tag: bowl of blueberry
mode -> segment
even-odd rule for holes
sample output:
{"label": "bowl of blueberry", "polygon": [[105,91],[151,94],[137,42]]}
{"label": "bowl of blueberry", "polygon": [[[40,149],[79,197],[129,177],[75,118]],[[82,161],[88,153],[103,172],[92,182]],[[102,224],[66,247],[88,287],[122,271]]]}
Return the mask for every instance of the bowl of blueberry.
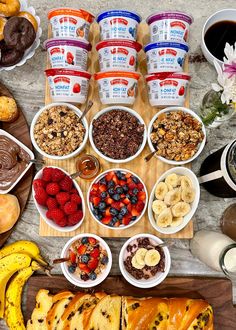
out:
{"label": "bowl of blueberry", "polygon": [[130,227],[139,221],[144,214],[147,206],[148,198],[147,190],[142,180],[134,173],[125,169],[112,169],[104,172],[94,179],[89,188],[87,198],[88,208],[93,218],[101,225],[107,228],[116,230],[123,229]]}
{"label": "bowl of blueberry", "polygon": [[96,235],[88,233],[84,233],[75,236],[67,242],[63,249],[61,254],[61,258],[67,260],[61,264],[62,271],[67,280],[73,284],[77,286],[87,288],[95,286],[101,283],[108,275],[111,269],[112,263],[112,255],[109,247],[103,239]]}

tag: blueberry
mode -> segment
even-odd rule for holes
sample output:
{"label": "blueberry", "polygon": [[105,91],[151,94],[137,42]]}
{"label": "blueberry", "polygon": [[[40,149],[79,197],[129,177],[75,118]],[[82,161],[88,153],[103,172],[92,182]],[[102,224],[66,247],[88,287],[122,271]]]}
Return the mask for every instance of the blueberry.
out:
{"label": "blueberry", "polygon": [[95,272],[92,272],[89,274],[89,278],[92,280],[96,280],[97,276]]}
{"label": "blueberry", "polygon": [[88,237],[83,237],[81,240],[82,245],[83,244],[87,244],[88,242]]}
{"label": "blueberry", "polygon": [[[93,209],[93,211],[92,211],[95,216],[99,214],[99,210],[97,209]],[[83,244],[85,244],[84,242]]]}
{"label": "blueberry", "polygon": [[117,193],[119,194],[123,194],[123,188],[121,187],[117,187],[116,190]]}
{"label": "blueberry", "polygon": [[115,194],[114,193],[113,198],[115,201],[119,201],[120,199],[120,194]]}
{"label": "blueberry", "polygon": [[114,188],[110,188],[108,191],[109,195],[111,196],[115,194],[115,192]]}
{"label": "blueberry", "polygon": [[99,215],[95,215],[95,216],[99,221],[102,220],[103,216],[102,214],[97,214]]}
{"label": "blueberry", "polygon": [[107,185],[107,182],[105,177],[101,178],[102,179],[98,182],[101,184]]}
{"label": "blueberry", "polygon": [[110,214],[112,215],[116,215],[120,212],[118,210],[112,207],[110,209]]}
{"label": "blueberry", "polygon": [[134,221],[138,218],[136,216],[132,216],[131,221]]}
{"label": "blueberry", "polygon": [[113,227],[119,219],[117,218],[119,217],[114,216],[111,220],[109,224],[109,226]]}
{"label": "blueberry", "polygon": [[105,192],[102,192],[100,196],[101,196],[102,199],[105,199],[107,196],[107,192],[103,191]]}
{"label": "blueberry", "polygon": [[88,274],[81,274],[80,276],[81,280],[86,281],[90,278],[89,277]]}
{"label": "blueberry", "polygon": [[112,180],[110,180],[107,185],[109,189],[110,188],[111,188],[115,186],[115,182]]}
{"label": "blueberry", "polygon": [[117,216],[118,219],[121,220],[123,219],[123,214],[120,212]]}
{"label": "blueberry", "polygon": [[108,262],[109,260],[107,256],[103,256],[101,260],[101,263],[104,265],[108,264]]}
{"label": "blueberry", "polygon": [[69,273],[74,273],[76,269],[77,268],[72,265],[71,264],[68,268]]}
{"label": "blueberry", "polygon": [[122,174],[121,179],[123,181],[127,181],[127,179],[125,175],[126,174]]}
{"label": "blueberry", "polygon": [[130,199],[131,198],[130,194],[126,194],[126,198]]}
{"label": "blueberry", "polygon": [[127,193],[129,189],[127,185],[125,185],[121,188],[123,188],[123,192],[126,193]]}
{"label": "blueberry", "polygon": [[98,206],[99,210],[104,210],[106,207],[106,203],[103,201],[99,203]]}
{"label": "blueberry", "polygon": [[120,215],[121,213],[123,216],[128,213],[126,212],[128,211],[126,206],[123,206],[120,211]]}
{"label": "blueberry", "polygon": [[138,177],[133,176],[132,177],[132,181],[137,184],[141,181],[137,178]]}
{"label": "blueberry", "polygon": [[134,195],[137,195],[139,191],[137,188],[134,188],[132,192]]}
{"label": "blueberry", "polygon": [[81,262],[87,264],[89,260],[89,256],[87,254],[83,254],[81,257]]}
{"label": "blueberry", "polygon": [[131,204],[136,204],[138,200],[136,196],[132,196],[131,199]]}
{"label": "blueberry", "polygon": [[122,175],[123,175],[121,171],[116,171],[116,175],[119,180],[122,180]]}

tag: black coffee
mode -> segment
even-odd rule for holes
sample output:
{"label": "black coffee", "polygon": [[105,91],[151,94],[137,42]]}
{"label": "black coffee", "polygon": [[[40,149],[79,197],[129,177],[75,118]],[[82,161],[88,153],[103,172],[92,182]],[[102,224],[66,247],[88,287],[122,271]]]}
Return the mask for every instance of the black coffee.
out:
{"label": "black coffee", "polygon": [[205,43],[207,47],[211,54],[215,56],[218,60],[223,60],[224,55],[224,51],[225,45],[227,42],[231,45],[233,45],[236,41],[236,21],[221,21],[214,24],[206,31],[204,39],[205,39]]}

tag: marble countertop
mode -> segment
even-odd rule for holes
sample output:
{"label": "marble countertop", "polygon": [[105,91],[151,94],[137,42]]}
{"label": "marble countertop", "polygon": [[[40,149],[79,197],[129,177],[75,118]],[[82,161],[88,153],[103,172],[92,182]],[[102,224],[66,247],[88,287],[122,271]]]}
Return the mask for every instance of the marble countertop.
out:
{"label": "marble countertop", "polygon": [[[95,14],[109,8],[119,8],[135,10],[145,18],[155,11],[160,10],[174,9],[186,11],[192,14],[195,20],[191,27],[190,46],[190,72],[192,76],[190,108],[198,112],[202,97],[211,87],[211,83],[217,78],[214,68],[206,62],[201,52],[200,45],[202,27],[206,19],[215,11],[225,8],[235,8],[235,0],[209,0],[206,4],[206,0],[192,1],[180,0],[161,2],[150,0],[140,1],[130,0],[110,1],[100,0],[96,1],[88,0],[83,2],[83,7]],[[30,124],[34,115],[44,104],[44,87],[45,83],[44,72],[46,54],[41,44],[34,57],[23,66],[17,68],[13,71],[4,71],[0,73],[0,79],[12,92]],[[49,260],[58,257],[62,248],[68,239],[52,237],[38,237],[39,225],[38,214],[31,195],[22,217],[8,242],[12,242],[21,239],[35,240],[41,247],[43,255]],[[223,277],[223,274],[213,271],[193,257],[189,249],[189,240],[170,240],[174,242],[170,249],[172,261],[170,276],[212,276]],[[220,218],[224,209],[235,201],[231,199],[223,199],[212,196],[201,187],[201,200],[195,217],[194,226],[195,231],[205,228],[219,231]],[[236,124],[236,116],[219,128],[208,130],[206,147],[199,158],[193,164],[193,170],[197,175],[202,161],[209,153],[225,145],[232,139]],[[60,6],[78,7],[79,3],[75,0],[68,2],[64,0],[59,1],[55,0],[45,1],[29,0],[29,5],[33,6],[41,19],[41,26],[43,30],[42,41],[47,38],[47,23],[46,14],[49,9]],[[112,275],[119,274],[118,259],[119,250],[126,239],[106,239],[111,248],[113,255]],[[60,267],[56,267],[53,273],[60,273]],[[5,329],[4,324],[0,322],[0,329]]]}

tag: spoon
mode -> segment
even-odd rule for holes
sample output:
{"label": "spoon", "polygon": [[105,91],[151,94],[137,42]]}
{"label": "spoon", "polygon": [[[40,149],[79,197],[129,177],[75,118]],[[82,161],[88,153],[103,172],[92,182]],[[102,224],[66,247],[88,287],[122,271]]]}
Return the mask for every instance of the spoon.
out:
{"label": "spoon", "polygon": [[30,159],[29,162],[35,164],[44,165],[45,163],[45,161],[41,159]]}
{"label": "spoon", "polygon": [[68,258],[58,258],[60,259],[55,259],[53,260],[53,264],[57,264],[65,262],[71,260]]}
{"label": "spoon", "polygon": [[80,118],[79,117],[79,122],[81,122],[81,121],[85,116],[91,108],[93,106],[93,102],[90,100],[89,100],[84,111],[83,112]]}
{"label": "spoon", "polygon": [[155,154],[156,152],[156,150],[152,152],[147,155],[144,159],[147,163]]}
{"label": "spoon", "polygon": [[70,175],[71,179],[74,179],[81,175],[82,172],[87,169],[89,170],[93,170],[95,168],[94,164],[90,161],[89,160],[83,170],[78,171]]}

